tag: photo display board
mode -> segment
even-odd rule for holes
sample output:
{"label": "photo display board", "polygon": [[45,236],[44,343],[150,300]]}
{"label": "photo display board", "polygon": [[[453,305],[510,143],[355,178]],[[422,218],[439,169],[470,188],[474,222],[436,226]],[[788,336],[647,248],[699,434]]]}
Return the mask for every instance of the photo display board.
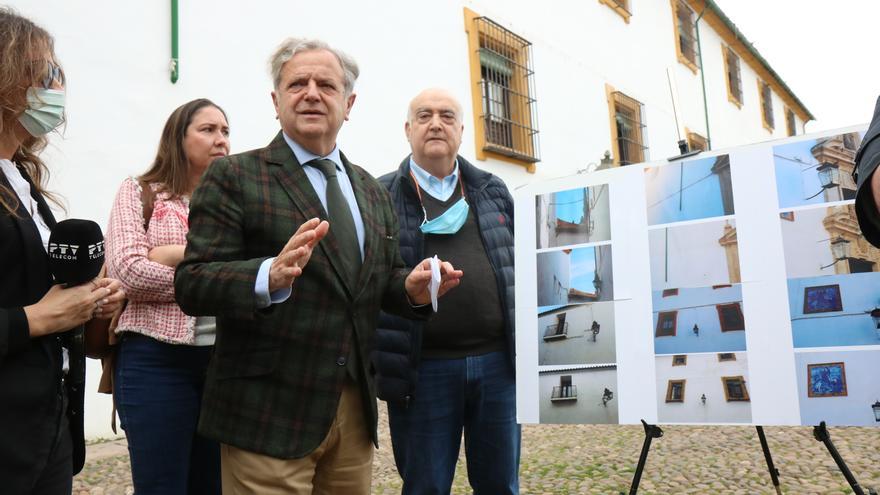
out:
{"label": "photo display board", "polygon": [[786,425],[880,426],[880,251],[863,239],[855,215],[854,157],[866,129],[859,127],[704,153],[679,160],[654,162],[591,172],[525,186],[515,191],[516,223],[517,416],[520,423],[619,424],[731,424]]}

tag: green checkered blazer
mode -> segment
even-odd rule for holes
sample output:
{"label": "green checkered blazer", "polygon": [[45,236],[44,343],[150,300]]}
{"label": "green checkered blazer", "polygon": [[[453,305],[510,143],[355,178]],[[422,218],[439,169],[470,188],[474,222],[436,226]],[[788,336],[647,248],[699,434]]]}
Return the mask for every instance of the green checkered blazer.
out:
{"label": "green checkered blazer", "polygon": [[377,408],[370,355],[380,308],[412,318],[424,318],[423,314],[414,312],[407,301],[403,282],[408,272],[398,252],[398,221],[386,191],[368,172],[343,158],[364,223],[364,260],[357,284],[349,286],[341,275],[343,268],[334,255],[338,246],[332,230],[317,246],[301,277],[296,279],[290,299],[265,309],[256,309],[254,289],[259,264],[278,253],[301,224],[313,217],[328,218],[301,165],[279,133],[268,147],[216,160],[207,170],[191,200],[186,253],[175,274],[175,295],[183,311],[191,315],[217,315],[217,335],[215,351],[207,372],[199,429],[204,436],[253,452],[280,458],[299,458],[316,449],[328,433],[346,377],[345,361],[359,351],[358,372],[365,416],[376,444]]}

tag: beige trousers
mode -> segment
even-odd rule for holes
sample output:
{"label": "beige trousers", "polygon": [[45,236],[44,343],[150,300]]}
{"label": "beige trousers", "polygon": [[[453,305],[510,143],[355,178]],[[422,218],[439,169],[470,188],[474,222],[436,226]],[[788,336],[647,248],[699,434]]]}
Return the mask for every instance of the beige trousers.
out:
{"label": "beige trousers", "polygon": [[374,448],[365,424],[362,403],[357,385],[349,381],[343,389],[335,418],[326,437],[316,449],[304,457],[296,459],[280,459],[221,444],[221,462],[223,495],[259,494],[264,495],[298,494],[331,495],[369,495],[371,488],[372,462]]}

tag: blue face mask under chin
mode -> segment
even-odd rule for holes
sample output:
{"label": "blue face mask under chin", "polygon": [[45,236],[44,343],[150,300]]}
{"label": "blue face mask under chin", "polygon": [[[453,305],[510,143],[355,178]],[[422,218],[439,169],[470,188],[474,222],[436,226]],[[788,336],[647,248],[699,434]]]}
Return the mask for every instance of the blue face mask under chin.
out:
{"label": "blue face mask under chin", "polygon": [[453,206],[448,209],[441,215],[431,220],[427,220],[427,214],[423,205],[423,210],[425,213],[425,219],[419,228],[423,234],[453,234],[457,233],[466,221],[469,211],[469,207],[464,197],[461,197]]}

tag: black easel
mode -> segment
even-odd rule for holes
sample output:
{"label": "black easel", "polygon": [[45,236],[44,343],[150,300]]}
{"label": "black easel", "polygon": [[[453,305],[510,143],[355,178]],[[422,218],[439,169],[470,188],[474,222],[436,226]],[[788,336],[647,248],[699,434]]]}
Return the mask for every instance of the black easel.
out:
{"label": "black easel", "polygon": [[658,438],[662,437],[663,433],[662,429],[655,425],[649,425],[643,418],[641,421],[645,431],[645,438],[638,463],[631,485],[629,495],[636,495],[637,493],[640,480],[647,458],[651,443],[653,438]]}
{"label": "black easel", "polygon": [[[831,441],[829,432],[826,427],[826,424],[823,420],[819,425],[814,427],[813,433],[815,440],[823,442],[833,459],[851,487],[855,495],[865,495],[865,493],[839,453]],[[868,495],[878,495],[873,489],[868,489]]]}
{"label": "black easel", "polygon": [[[651,425],[641,419],[645,432],[645,438],[631,486],[629,495],[636,495],[642,474],[647,458],[651,443],[653,438],[659,438],[663,436],[663,432],[661,428],[655,425]],[[778,477],[779,473],[775,467],[772,458],[763,430],[763,426],[756,426],[761,445],[773,485],[778,495],[782,495]],[[856,491],[856,495],[864,495],[864,492]],[[871,491],[871,495],[878,495]],[[848,480],[853,475],[849,474]],[[849,473],[847,469],[845,476]],[[836,454],[835,450],[832,455]],[[833,449],[832,445],[829,449]],[[842,459],[838,464],[842,463]]]}
{"label": "black easel", "polygon": [[756,428],[767,465],[773,485],[778,495],[782,495],[782,493],[778,477],[780,472],[775,468],[766,438],[762,426],[758,425]]}

